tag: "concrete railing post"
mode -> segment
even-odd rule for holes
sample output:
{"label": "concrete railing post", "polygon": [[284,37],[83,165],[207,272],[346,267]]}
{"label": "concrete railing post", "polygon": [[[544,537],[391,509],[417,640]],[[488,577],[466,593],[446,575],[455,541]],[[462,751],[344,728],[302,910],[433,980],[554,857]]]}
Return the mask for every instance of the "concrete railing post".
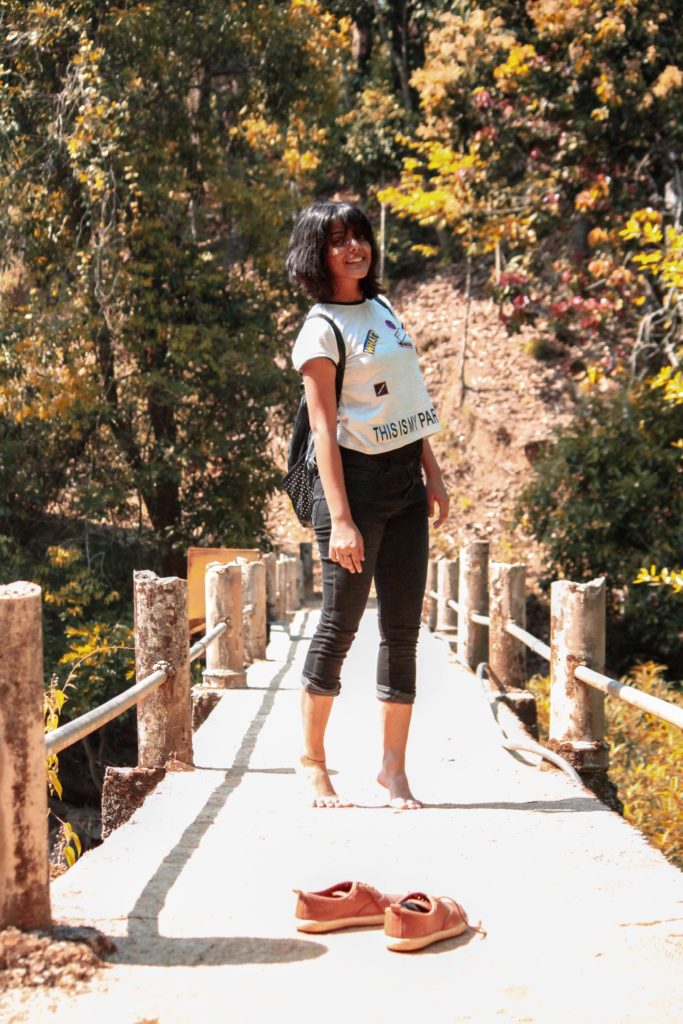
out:
{"label": "concrete railing post", "polygon": [[163,768],[171,759],[192,765],[192,727],[191,710],[187,581],[174,577],[160,578],[150,571],[134,572],[134,594],[136,677],[141,680],[157,668],[169,664],[173,672],[168,679],[151,694],[138,703],[138,765],[144,768]]}
{"label": "concrete railing post", "polygon": [[532,735],[537,736],[538,731],[536,702],[533,694],[526,689],[526,646],[507,632],[505,626],[510,622],[526,629],[526,566],[522,564],[509,565],[496,562],[489,562],[489,647],[488,662],[491,675],[502,691],[505,701],[522,721]]}
{"label": "concrete railing post", "polygon": [[458,638],[457,654],[460,661],[474,670],[480,663],[488,660],[488,646],[487,627],[472,621],[472,613],[487,614],[488,606],[488,556],[489,546],[487,541],[475,541],[463,547],[460,552]]}
{"label": "concrete railing post", "polygon": [[283,555],[279,555],[277,559],[276,571],[277,587],[277,595],[275,621],[280,622],[287,621],[289,577],[287,556]]}
{"label": "concrete railing post", "polygon": [[551,655],[550,668],[551,694],[549,745],[568,758],[577,770],[589,773],[605,773],[608,766],[608,747],[604,739],[604,693],[578,680],[573,672],[580,664],[603,673],[605,657],[605,580],[601,578],[583,584],[562,580],[553,582],[551,588]]}
{"label": "concrete railing post", "polygon": [[263,562],[265,567],[266,585],[266,614],[268,622],[277,621],[277,556],[273,551],[263,555]]}
{"label": "concrete railing post", "polygon": [[202,683],[192,688],[192,707],[193,729],[199,728],[220,700],[225,690],[246,686],[243,638],[243,596],[245,564],[236,562],[227,563],[211,562],[205,567],[205,627],[207,632],[224,621],[228,628],[207,647],[205,667],[202,673]]}
{"label": "concrete railing post", "polygon": [[492,561],[489,566],[489,665],[493,673],[505,687],[524,688],[526,683],[526,647],[522,642],[509,635],[505,630],[507,623],[511,622],[526,629],[526,566],[522,564],[510,565]]}
{"label": "concrete railing post", "polygon": [[299,608],[298,580],[299,568],[300,564],[299,559],[291,556],[287,556],[286,568],[287,572],[287,602],[286,607],[288,613],[292,614]]}
{"label": "concrete railing post", "polygon": [[229,628],[207,647],[205,668],[203,672],[203,686],[214,689],[226,689],[244,686],[246,682],[244,660],[242,626],[243,592],[243,578],[241,566],[234,563],[225,564],[214,562],[207,565],[205,577],[206,612],[206,627],[207,631],[221,622],[226,622]]}
{"label": "concrete railing post", "polygon": [[300,558],[295,558],[296,572],[296,607],[299,608],[304,601],[304,591],[305,587],[304,574],[304,567]]}
{"label": "concrete railing post", "polygon": [[243,575],[245,610],[245,644],[248,644],[248,656],[250,663],[256,659],[265,659],[266,655],[267,634],[266,623],[266,568],[262,561],[254,561],[245,564],[242,569]]}
{"label": "concrete railing post", "polygon": [[302,542],[299,544],[300,554],[300,558],[303,569],[303,599],[305,600],[313,596],[313,544],[310,542]]}
{"label": "concrete railing post", "polygon": [[457,633],[458,614],[453,608],[449,607],[448,601],[453,600],[458,603],[458,585],[459,559],[452,560],[443,558],[437,561],[437,591],[436,630],[441,633],[455,637]]}
{"label": "concrete railing post", "polygon": [[428,562],[425,595],[423,603],[423,620],[429,630],[433,632],[436,628],[437,618],[437,598],[430,596],[437,591],[438,563],[436,559],[430,559]]}
{"label": "concrete railing post", "polygon": [[26,930],[47,928],[51,926],[47,814],[46,757],[44,740],[42,614],[41,589],[35,584],[22,581],[0,586],[0,635],[2,639],[3,654],[0,660],[0,929],[11,926]]}

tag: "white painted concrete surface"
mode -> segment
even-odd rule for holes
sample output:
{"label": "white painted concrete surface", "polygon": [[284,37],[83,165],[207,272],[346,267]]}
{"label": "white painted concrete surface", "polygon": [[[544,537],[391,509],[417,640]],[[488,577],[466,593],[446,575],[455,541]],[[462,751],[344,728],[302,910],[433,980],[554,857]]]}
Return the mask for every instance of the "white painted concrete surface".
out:
{"label": "white painted concrete surface", "polygon": [[[373,782],[380,748],[373,676],[377,638],[375,612],[369,611],[345,668],[343,691],[331,715],[328,758],[339,790],[359,803],[353,809],[323,810],[308,807],[293,768],[299,751],[298,713],[300,668],[317,613],[304,611],[292,623],[292,639],[276,633],[269,649],[270,661],[255,664],[248,672],[249,689],[229,692],[195,737],[196,771],[168,776],[133,819],[52,886],[55,918],[97,926],[118,942],[114,962],[76,999],[43,992],[5,1019],[20,1024],[66,1019],[121,1024],[264,1024],[272,1021],[359,1024],[404,1021],[444,1024],[459,1022],[644,1024],[683,1021],[683,876],[626,823],[558,771],[539,771],[531,757],[510,755],[499,746],[497,728],[475,680],[452,664],[446,644],[425,632],[419,646],[419,689],[408,761],[415,793],[428,804],[421,812],[396,812],[381,806],[382,794]],[[416,954],[389,954],[380,928],[309,937],[295,932],[293,887],[314,889],[355,877],[397,894],[416,889],[455,897],[488,934],[469,933]]]}

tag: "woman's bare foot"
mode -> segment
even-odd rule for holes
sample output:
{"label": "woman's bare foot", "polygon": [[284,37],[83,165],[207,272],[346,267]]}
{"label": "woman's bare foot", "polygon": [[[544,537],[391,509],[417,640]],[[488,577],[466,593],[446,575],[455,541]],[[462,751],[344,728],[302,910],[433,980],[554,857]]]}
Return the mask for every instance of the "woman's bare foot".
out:
{"label": "woman's bare foot", "polygon": [[405,759],[408,736],[412,713],[412,705],[396,702],[382,701],[380,705],[383,739],[382,767],[377,778],[378,783],[388,790],[388,805],[397,810],[407,810],[420,809],[423,805],[412,794],[405,772]]}
{"label": "woman's bare foot", "polygon": [[331,783],[325,761],[312,758],[302,754],[300,758],[301,773],[311,788],[313,793],[311,806],[321,808],[334,808],[349,807],[353,805],[339,797]]}
{"label": "woman's bare foot", "polygon": [[405,772],[401,770],[392,770],[388,768],[382,768],[377,778],[378,783],[388,790],[388,806],[400,810],[422,809],[423,804],[413,796]]}

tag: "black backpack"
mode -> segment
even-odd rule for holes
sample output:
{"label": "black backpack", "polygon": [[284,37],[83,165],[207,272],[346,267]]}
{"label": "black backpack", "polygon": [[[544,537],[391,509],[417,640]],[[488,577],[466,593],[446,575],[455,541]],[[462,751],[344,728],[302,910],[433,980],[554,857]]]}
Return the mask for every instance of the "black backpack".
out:
{"label": "black backpack", "polygon": [[[283,488],[289,496],[298,519],[302,526],[311,527],[313,486],[316,470],[315,454],[306,399],[302,384],[302,394],[293,427],[293,431],[288,450],[288,471],[282,481]],[[337,405],[339,405],[343,382],[346,358],[346,347],[340,330],[333,320],[324,314],[313,314],[309,319],[320,317],[329,323],[334,332],[339,354],[336,370],[335,386]]]}

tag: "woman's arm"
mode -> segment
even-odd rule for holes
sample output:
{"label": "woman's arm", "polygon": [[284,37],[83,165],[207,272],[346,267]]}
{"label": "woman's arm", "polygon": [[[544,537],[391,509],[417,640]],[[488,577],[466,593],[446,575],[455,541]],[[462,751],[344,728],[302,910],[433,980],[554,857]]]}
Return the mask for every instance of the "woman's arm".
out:
{"label": "woman's arm", "polygon": [[361,572],[364,558],[364,545],[362,536],[353,522],[345,486],[341,457],[337,440],[337,408],[335,384],[336,367],[332,360],[325,358],[315,358],[306,362],[302,368],[302,372],[312,434],[315,448],[317,465],[332,521],[329,556],[351,572]]}
{"label": "woman's arm", "polygon": [[428,505],[428,515],[430,519],[434,513],[434,505],[437,504],[439,508],[439,513],[433,524],[435,528],[440,526],[448,517],[450,503],[436,458],[431,448],[429,441],[426,437],[423,441],[422,459],[422,466],[425,473]]}

